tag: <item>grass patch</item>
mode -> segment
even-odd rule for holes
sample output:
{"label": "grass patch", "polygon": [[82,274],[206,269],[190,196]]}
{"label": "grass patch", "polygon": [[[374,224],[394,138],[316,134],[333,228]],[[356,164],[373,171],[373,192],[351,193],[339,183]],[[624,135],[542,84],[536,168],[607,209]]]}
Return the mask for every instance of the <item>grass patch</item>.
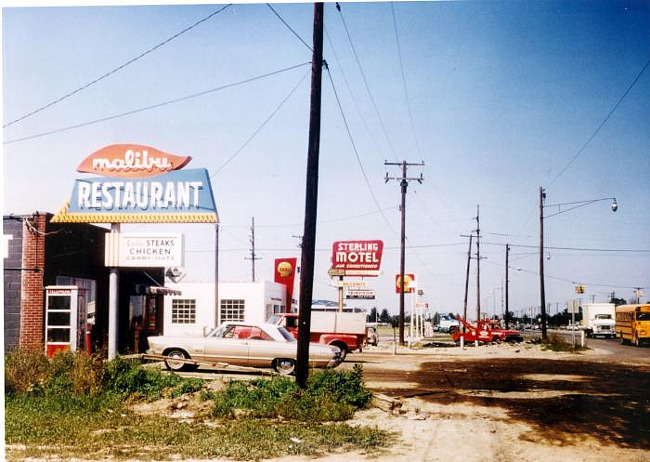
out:
{"label": "grass patch", "polygon": [[[311,375],[308,390],[300,390],[291,379],[281,378],[254,381],[255,385],[234,383],[222,392],[207,391],[202,380],[183,378],[119,359],[105,364],[97,358],[68,354],[58,356],[50,361],[38,355],[15,352],[5,358],[6,387],[5,420],[6,455],[9,460],[22,460],[29,457],[39,457],[156,460],[174,458],[226,458],[238,460],[253,460],[297,454],[314,455],[330,452],[388,447],[393,441],[393,435],[374,428],[353,427],[342,422],[369,402],[370,394],[364,387],[360,367],[353,372],[327,371]],[[223,417],[184,422],[163,416],[139,415],[130,411],[124,403],[168,397],[174,398],[186,393],[197,393],[203,400],[214,400],[214,414]],[[236,416],[236,409],[247,409],[245,414]]]}

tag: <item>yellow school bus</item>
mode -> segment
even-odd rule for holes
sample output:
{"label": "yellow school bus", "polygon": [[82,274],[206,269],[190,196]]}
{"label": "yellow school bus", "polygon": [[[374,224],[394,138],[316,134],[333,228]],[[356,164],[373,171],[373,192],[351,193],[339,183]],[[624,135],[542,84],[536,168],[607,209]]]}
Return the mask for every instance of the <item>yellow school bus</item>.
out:
{"label": "yellow school bus", "polygon": [[643,343],[650,343],[650,304],[637,304],[633,305],[621,305],[616,307],[616,331],[617,337],[621,339],[621,343],[632,343],[638,346]]}

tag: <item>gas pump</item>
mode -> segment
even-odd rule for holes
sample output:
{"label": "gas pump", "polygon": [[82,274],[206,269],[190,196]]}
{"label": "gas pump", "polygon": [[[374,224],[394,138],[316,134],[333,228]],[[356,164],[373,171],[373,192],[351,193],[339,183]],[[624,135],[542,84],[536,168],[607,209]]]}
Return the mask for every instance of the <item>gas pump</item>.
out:
{"label": "gas pump", "polygon": [[46,286],[45,347],[45,351],[48,357],[52,357],[56,352],[69,350],[75,353],[80,342],[80,338],[83,328],[79,329],[81,321],[84,325],[86,321],[86,303],[79,303],[80,288],[76,286]]}

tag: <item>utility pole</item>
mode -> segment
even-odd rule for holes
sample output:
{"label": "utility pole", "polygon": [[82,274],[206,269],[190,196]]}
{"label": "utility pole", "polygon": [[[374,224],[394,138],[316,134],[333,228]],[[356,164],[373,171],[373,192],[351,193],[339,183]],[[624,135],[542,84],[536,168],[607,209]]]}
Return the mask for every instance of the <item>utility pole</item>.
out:
{"label": "utility pole", "polygon": [[546,311],[545,293],[544,270],[544,200],[546,196],[545,191],[542,186],[539,189],[539,225],[540,229],[539,242],[539,266],[540,288],[541,323],[542,339],[547,339]]}
{"label": "utility pole", "polygon": [[[473,234],[471,234],[468,236],[462,235],[462,237],[469,237],[469,245],[467,257],[466,277],[465,282],[464,302],[463,311],[463,318],[466,322],[467,318],[468,296],[468,291],[470,270],[471,254]],[[465,328],[463,323],[462,330],[465,333]]]}
{"label": "utility pole", "polygon": [[313,290],[315,247],[317,211],[320,132],[322,72],[323,62],[323,3],[314,3],[312,71],[311,78],[310,115],[307,168],[306,179],[305,213],[302,244],[299,309],[299,318],[296,373],[296,381],[301,388],[305,389],[309,370],[309,345],[311,329],[311,309]]}
{"label": "utility pole", "polygon": [[421,184],[423,180],[422,172],[419,177],[411,178],[407,177],[407,166],[424,166],[424,162],[416,163],[408,163],[406,160],[399,163],[395,163],[384,161],[385,166],[402,166],[402,177],[390,177],[386,172],[385,182],[392,180],[399,180],[401,188],[401,237],[400,270],[399,319],[399,341],[400,345],[404,345],[404,318],[405,314],[404,301],[404,285],[405,263],[405,243],[406,239],[405,230],[406,193],[407,193],[408,182],[413,180],[417,181]]}
{"label": "utility pole", "polygon": [[506,244],[505,270],[505,313],[504,315],[505,329],[509,329],[509,256],[510,248],[509,244]]}
{"label": "utility pole", "polygon": [[255,222],[254,217],[252,217],[251,234],[250,240],[251,244],[251,256],[244,258],[251,260],[252,264],[252,282],[256,282],[256,268],[255,261],[262,259],[259,257],[257,257],[255,250]]}
{"label": "utility pole", "polygon": [[476,244],[477,250],[476,254],[477,264],[477,319],[476,317],[477,324],[480,319],[480,308],[481,310],[480,301],[480,259],[481,261],[480,252],[480,220],[479,216],[480,214],[479,210],[480,206],[477,204],[477,214],[476,218],[477,226],[476,232],[477,238]]}
{"label": "utility pole", "polygon": [[219,312],[220,308],[219,289],[219,223],[215,223],[215,252],[214,269],[215,273],[214,280],[214,291],[215,307],[214,318],[215,322],[214,325],[215,327],[219,326]]}

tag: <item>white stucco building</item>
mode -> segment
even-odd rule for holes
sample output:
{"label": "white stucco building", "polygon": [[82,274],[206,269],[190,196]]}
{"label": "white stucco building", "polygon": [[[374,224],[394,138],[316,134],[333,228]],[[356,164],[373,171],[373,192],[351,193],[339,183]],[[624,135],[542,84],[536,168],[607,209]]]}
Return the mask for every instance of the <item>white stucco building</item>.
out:
{"label": "white stucco building", "polygon": [[218,297],[220,301],[218,310],[215,310],[215,296],[214,283],[205,282],[168,284],[169,287],[180,291],[182,295],[165,297],[163,323],[163,335],[198,336],[203,335],[205,329],[214,327],[225,321],[240,321],[257,323],[266,321],[273,313],[284,312],[286,305],[286,293],[284,284],[267,281],[257,282],[225,282],[219,283]]}

